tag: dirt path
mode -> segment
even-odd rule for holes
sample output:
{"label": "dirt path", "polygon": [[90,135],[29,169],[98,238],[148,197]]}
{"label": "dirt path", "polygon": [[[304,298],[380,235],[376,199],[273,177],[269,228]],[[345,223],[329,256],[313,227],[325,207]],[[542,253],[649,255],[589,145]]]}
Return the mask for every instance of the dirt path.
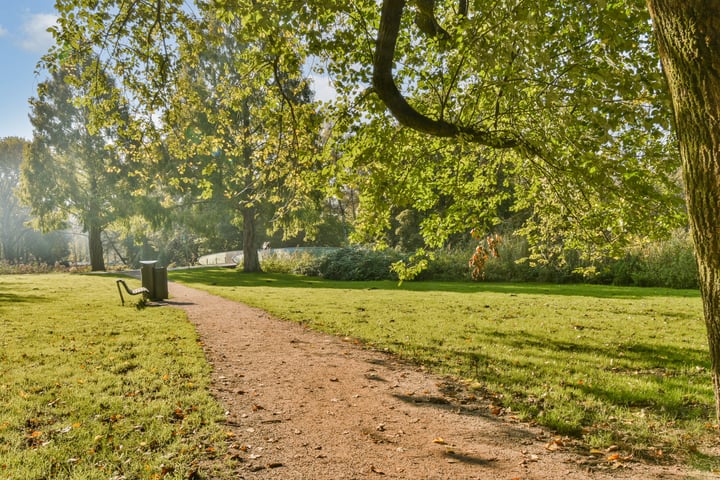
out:
{"label": "dirt path", "polygon": [[402,363],[387,354],[365,350],[347,340],[309,331],[302,326],[274,319],[268,313],[177,284],[170,284],[171,304],[185,310],[201,337],[207,357],[213,367],[213,392],[226,408],[228,429],[235,433],[232,454],[239,460],[238,479],[438,479],[597,479],[624,478],[653,479],[718,478],[708,474],[690,473],[675,467],[646,465],[609,454],[592,456],[575,450],[567,441],[558,440],[540,428],[518,422],[510,414],[493,411],[488,399],[476,399],[453,383]]}

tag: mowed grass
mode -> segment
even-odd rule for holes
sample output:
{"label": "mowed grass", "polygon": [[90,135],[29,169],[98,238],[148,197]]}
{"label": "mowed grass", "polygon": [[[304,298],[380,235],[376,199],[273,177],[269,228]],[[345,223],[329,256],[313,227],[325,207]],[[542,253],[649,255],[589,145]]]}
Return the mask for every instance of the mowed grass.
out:
{"label": "mowed grass", "polygon": [[[230,478],[222,461],[215,461],[224,449],[223,411],[209,394],[210,369],[204,357],[195,332],[180,310],[168,308],[136,308],[137,296],[122,308],[113,277],[103,276],[53,274],[49,275],[0,276],[0,456],[0,478],[24,480],[39,479],[147,479]],[[139,281],[127,280],[134,286],[139,286]]]}
{"label": "mowed grass", "polygon": [[356,339],[372,347],[393,352],[409,360],[462,379],[507,415],[542,424],[559,434],[580,438],[587,449],[619,448],[637,457],[659,461],[688,461],[704,468],[717,469],[720,463],[712,449],[718,434],[715,416],[709,358],[699,293],[694,291],[588,286],[406,282],[401,288],[391,282],[334,282],[288,275],[250,275],[220,268],[171,272],[171,279],[267,310],[281,318],[305,324],[311,328]]}

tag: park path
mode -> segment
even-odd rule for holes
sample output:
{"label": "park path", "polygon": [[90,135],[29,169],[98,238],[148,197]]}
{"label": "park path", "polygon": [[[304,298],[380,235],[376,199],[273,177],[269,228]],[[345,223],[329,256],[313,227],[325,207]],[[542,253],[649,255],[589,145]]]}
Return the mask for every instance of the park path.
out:
{"label": "park path", "polygon": [[590,456],[574,448],[572,441],[557,438],[538,427],[525,424],[492,406],[492,399],[474,397],[454,381],[429,374],[422,368],[408,365],[385,353],[364,349],[352,341],[311,331],[299,325],[275,319],[269,313],[172,282],[170,305],[184,310],[195,326],[208,359],[213,368],[212,392],[226,409],[226,425],[232,439],[230,455],[238,461],[238,479],[328,480],[345,479],[567,479],[684,479],[719,478],[699,473],[690,473],[678,467],[646,465],[628,459],[611,461],[604,455]]}

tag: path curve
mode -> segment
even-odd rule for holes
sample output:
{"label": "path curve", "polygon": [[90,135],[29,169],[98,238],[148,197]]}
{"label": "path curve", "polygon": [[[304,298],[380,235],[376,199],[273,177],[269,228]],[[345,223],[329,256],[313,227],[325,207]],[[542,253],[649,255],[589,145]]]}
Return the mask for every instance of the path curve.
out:
{"label": "path curve", "polygon": [[510,415],[493,415],[488,399],[476,399],[454,383],[398,361],[392,356],[363,348],[345,339],[310,331],[300,325],[275,319],[269,313],[175,283],[170,283],[171,305],[182,308],[195,326],[213,370],[212,392],[226,409],[227,428],[234,433],[231,454],[238,462],[238,479],[324,480],[381,478],[386,479],[612,479],[623,478],[654,479],[718,478],[698,473],[690,474],[676,467],[646,465],[635,462],[609,462],[605,456],[594,457],[581,454],[539,428],[518,422]]}

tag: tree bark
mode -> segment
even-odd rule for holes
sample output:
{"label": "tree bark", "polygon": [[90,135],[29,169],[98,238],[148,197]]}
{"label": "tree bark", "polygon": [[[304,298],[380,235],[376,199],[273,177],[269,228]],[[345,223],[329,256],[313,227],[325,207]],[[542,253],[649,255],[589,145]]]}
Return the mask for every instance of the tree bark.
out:
{"label": "tree bark", "polygon": [[245,273],[262,272],[258,254],[258,249],[256,243],[256,209],[251,207],[244,207],[242,211],[243,217],[243,270]]}
{"label": "tree bark", "polygon": [[101,237],[102,229],[99,225],[91,225],[88,230],[89,236],[89,249],[91,268],[92,271],[105,271],[106,269],[104,262],[104,255],[102,241]]}
{"label": "tree bark", "polygon": [[720,0],[647,0],[657,39],[660,56],[671,95],[683,169],[688,212],[695,245],[710,355],[715,396],[716,412],[720,420],[720,178]]}

